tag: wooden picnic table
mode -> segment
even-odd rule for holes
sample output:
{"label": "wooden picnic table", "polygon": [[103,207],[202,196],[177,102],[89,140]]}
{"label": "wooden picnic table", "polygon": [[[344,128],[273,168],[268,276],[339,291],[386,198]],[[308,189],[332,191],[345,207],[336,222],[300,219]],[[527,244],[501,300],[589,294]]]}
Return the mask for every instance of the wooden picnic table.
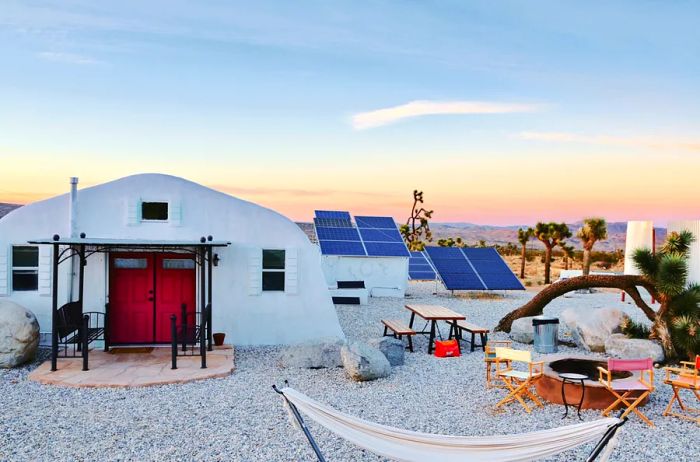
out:
{"label": "wooden picnic table", "polygon": [[454,323],[459,320],[465,320],[466,316],[442,306],[433,305],[408,304],[404,307],[411,312],[409,327],[413,328],[416,314],[430,323],[430,331],[417,331],[416,333],[429,335],[428,352],[430,355],[433,351],[437,321],[447,321],[451,325],[450,329],[454,329]]}

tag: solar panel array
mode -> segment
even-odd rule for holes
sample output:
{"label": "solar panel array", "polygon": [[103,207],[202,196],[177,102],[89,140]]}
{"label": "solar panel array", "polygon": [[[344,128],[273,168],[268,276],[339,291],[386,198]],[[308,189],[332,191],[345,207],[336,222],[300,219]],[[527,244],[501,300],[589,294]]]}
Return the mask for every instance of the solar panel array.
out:
{"label": "solar panel array", "polygon": [[447,247],[427,247],[426,252],[445,287],[449,290],[524,290],[524,287],[494,248],[469,248]]}
{"label": "solar panel array", "polygon": [[433,268],[428,260],[422,252],[413,251],[410,252],[409,265],[409,278],[415,280],[435,280],[436,274]]}
{"label": "solar panel array", "polygon": [[356,216],[357,227],[354,226],[349,213],[344,211],[325,211],[317,210],[315,213],[314,224],[323,255],[374,256],[388,256],[409,257],[409,253],[392,217]]}

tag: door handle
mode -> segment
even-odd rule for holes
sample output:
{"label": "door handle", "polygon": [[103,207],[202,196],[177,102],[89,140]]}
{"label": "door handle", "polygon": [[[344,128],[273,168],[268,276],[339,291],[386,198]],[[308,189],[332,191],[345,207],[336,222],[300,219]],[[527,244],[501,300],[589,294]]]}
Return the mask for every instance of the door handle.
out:
{"label": "door handle", "polygon": [[152,289],[148,291],[149,294],[153,294],[153,290]]}
{"label": "door handle", "polygon": [[148,301],[152,301],[155,299],[153,297],[149,297],[148,300]]}

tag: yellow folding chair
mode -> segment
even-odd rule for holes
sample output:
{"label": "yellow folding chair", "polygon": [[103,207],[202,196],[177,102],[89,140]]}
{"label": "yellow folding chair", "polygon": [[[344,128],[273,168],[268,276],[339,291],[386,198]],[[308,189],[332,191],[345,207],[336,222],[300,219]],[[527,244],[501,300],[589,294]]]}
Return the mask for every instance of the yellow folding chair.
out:
{"label": "yellow folding chair", "polygon": [[[497,403],[496,408],[512,401],[517,400],[529,414],[532,411],[523,398],[529,398],[534,402],[536,406],[543,406],[542,403],[530,389],[543,375],[544,361],[532,362],[530,351],[516,350],[509,348],[496,347],[495,351],[496,353],[496,374],[504,383],[509,392],[507,396]],[[527,367],[527,371],[517,370],[513,368],[514,363],[524,363]]]}
{"label": "yellow folding chair", "polygon": [[[694,417],[689,413],[700,413],[700,409],[689,407],[682,402],[679,393],[681,389],[690,390],[700,402],[700,354],[694,362],[681,361],[681,367],[668,367],[664,368],[666,372],[664,383],[671,386],[673,390],[673,396],[671,400],[663,413],[664,416],[670,415],[676,417],[693,421],[700,425],[700,415]],[[683,413],[672,412],[673,403],[677,401],[680,408]]]}
{"label": "yellow folding chair", "polygon": [[[599,381],[617,400],[603,411],[603,416],[608,416],[612,410],[622,403],[626,408],[620,418],[626,417],[632,411],[653,428],[653,422],[637,409],[638,405],[654,391],[654,374],[652,358],[640,359],[620,359],[608,358],[608,369],[599,367]],[[632,372],[632,377],[625,379],[612,380],[612,372]],[[636,393],[639,395],[632,401],[632,395]]]}
{"label": "yellow folding chair", "polygon": [[[499,341],[495,340],[491,340],[487,342],[484,351],[484,360],[486,368],[486,387],[487,389],[493,386],[492,379],[492,370],[496,363],[496,347],[510,348],[512,344],[512,341],[506,340]],[[510,364],[510,360],[502,360],[502,362],[508,365]]]}

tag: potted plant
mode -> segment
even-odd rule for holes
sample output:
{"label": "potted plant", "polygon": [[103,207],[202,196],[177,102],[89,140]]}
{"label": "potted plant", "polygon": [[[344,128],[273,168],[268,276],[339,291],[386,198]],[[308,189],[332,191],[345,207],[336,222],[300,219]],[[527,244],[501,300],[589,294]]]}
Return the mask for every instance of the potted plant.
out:
{"label": "potted plant", "polygon": [[217,346],[223,346],[226,333],[222,333],[218,332],[220,333],[213,333],[212,337],[213,337],[214,344]]}

